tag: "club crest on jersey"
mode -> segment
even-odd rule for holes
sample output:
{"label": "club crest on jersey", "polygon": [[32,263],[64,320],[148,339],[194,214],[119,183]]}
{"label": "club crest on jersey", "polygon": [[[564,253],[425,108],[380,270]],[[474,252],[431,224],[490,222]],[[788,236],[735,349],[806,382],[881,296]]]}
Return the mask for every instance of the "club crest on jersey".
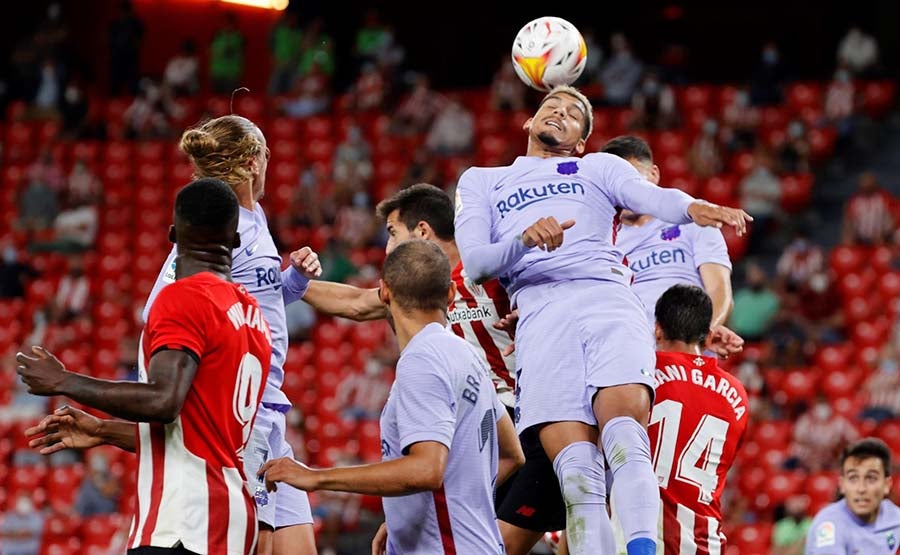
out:
{"label": "club crest on jersey", "polygon": [[705,364],[705,360],[701,357],[696,357],[693,361],[693,362],[696,366],[701,367]]}
{"label": "club crest on jersey", "polygon": [[816,539],[816,547],[823,547],[835,545],[836,539],[836,532],[834,523],[830,521],[827,521],[822,523],[817,527],[815,535]]}
{"label": "club crest on jersey", "polygon": [[660,235],[661,239],[667,241],[671,241],[676,239],[681,236],[680,226],[675,225],[662,230]]}
{"label": "club crest on jersey", "polygon": [[895,548],[897,544],[896,538],[894,533],[892,532],[888,532],[887,535],[886,539],[888,547],[892,552]]}
{"label": "club crest on jersey", "polygon": [[254,497],[255,501],[258,506],[266,506],[269,500],[267,490],[263,487],[258,487],[254,493]]}
{"label": "club crest on jersey", "polygon": [[574,174],[578,172],[578,164],[574,161],[569,162],[563,162],[558,164],[557,169],[557,173],[564,175],[569,175]]}

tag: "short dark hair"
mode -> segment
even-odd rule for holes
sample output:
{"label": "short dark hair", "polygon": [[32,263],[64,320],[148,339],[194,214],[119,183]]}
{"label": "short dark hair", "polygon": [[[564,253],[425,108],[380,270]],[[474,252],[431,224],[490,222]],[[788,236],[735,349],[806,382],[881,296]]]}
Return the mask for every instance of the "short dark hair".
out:
{"label": "short dark hair", "polygon": [[379,219],[386,220],[391,212],[398,210],[400,220],[410,230],[414,229],[420,221],[425,221],[430,225],[439,239],[447,241],[454,239],[454,211],[452,201],[445,191],[433,185],[425,183],[418,183],[399,191],[390,197],[380,202],[375,209]]}
{"label": "short dark hair", "polygon": [[617,156],[626,160],[635,159],[641,161],[652,163],[653,159],[652,150],[647,142],[639,137],[632,135],[621,135],[610,140],[602,147],[601,152],[612,154]]}
{"label": "short dark hair", "polygon": [[178,192],[175,202],[175,221],[195,227],[213,230],[225,229],[238,219],[239,207],[238,200],[233,190],[224,181],[214,178],[201,178],[191,182]]}
{"label": "short dark hair", "polygon": [[402,242],[386,257],[383,267],[383,281],[390,289],[393,301],[401,308],[423,310],[446,309],[448,305],[448,293],[451,283],[451,272],[448,258],[440,248],[433,242],[417,239]]}
{"label": "short dark hair", "polygon": [[701,344],[705,341],[709,331],[713,312],[712,301],[705,291],[697,286],[679,284],[673,286],[666,290],[656,303],[655,310],[656,321],[659,325],[666,340],[675,341],[682,341],[689,344]]}
{"label": "short dark hair", "polygon": [[841,472],[847,459],[852,458],[860,459],[877,458],[882,461],[885,476],[890,476],[891,472],[891,451],[885,442],[880,439],[873,437],[867,437],[859,440],[850,444],[843,449],[840,460]]}

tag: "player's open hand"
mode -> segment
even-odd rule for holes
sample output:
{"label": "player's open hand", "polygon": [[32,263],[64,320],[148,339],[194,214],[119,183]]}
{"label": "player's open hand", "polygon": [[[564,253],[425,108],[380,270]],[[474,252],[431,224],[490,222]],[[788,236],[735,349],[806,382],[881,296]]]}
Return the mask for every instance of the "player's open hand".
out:
{"label": "player's open hand", "polygon": [[721,325],[711,329],[707,339],[707,348],[711,350],[721,357],[726,358],[730,355],[738,353],[743,350],[744,341],[739,335],[725,326]]}
{"label": "player's open hand", "polygon": [[387,541],[387,532],[386,523],[382,523],[372,541],[372,555],[386,555]]}
{"label": "player's open hand", "polygon": [[701,226],[721,228],[725,225],[734,227],[737,235],[742,236],[746,231],[748,222],[754,219],[742,209],[725,207],[703,201],[698,201],[691,204],[688,209],[688,213],[694,222]]}
{"label": "player's open hand", "polygon": [[494,328],[508,333],[510,337],[514,337],[519,317],[517,309],[513,309],[510,313],[502,317],[496,322],[493,325]]}
{"label": "player's open hand", "polygon": [[51,353],[40,346],[33,346],[32,351],[35,356],[31,357],[19,351],[16,356],[17,365],[16,369],[23,381],[28,387],[28,393],[45,396],[57,394],[67,373],[62,363]]}
{"label": "player's open hand", "polygon": [[563,242],[564,231],[575,225],[575,220],[567,220],[559,224],[555,218],[551,216],[552,217],[542,218],[526,229],[522,235],[522,240],[525,245],[530,248],[537,247],[548,252],[552,252],[561,246]]}
{"label": "player's open hand", "polygon": [[304,491],[315,491],[318,487],[318,477],[316,471],[289,457],[284,457],[266,462],[258,472],[258,476],[265,478],[267,491],[277,491],[277,482],[283,482]]}
{"label": "player's open hand", "polygon": [[321,264],[317,254],[309,247],[304,247],[290,253],[290,260],[291,264],[296,270],[309,279],[314,279],[320,277],[322,273]]}
{"label": "player's open hand", "polygon": [[66,449],[85,449],[94,447],[104,443],[100,437],[101,420],[85,412],[66,405],[58,409],[52,414],[47,416],[37,425],[25,430],[25,435],[30,438],[29,446],[33,448],[40,448],[40,454],[47,455]]}

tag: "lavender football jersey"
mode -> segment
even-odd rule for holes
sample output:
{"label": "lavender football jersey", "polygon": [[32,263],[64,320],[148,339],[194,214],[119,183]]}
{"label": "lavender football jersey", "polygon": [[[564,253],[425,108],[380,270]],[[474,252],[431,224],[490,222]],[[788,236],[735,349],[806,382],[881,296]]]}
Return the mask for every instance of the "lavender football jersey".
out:
{"label": "lavender football jersey", "polygon": [[396,377],[380,420],[383,458],[386,462],[404,456],[413,444],[425,441],[439,442],[449,449],[442,489],[435,491],[382,499],[388,533],[387,554],[479,553],[488,555],[505,553],[493,507],[494,487],[498,469],[498,446],[496,422],[506,412],[496,395],[487,366],[470,344],[434,322],[414,336],[402,352],[396,368]]}
{"label": "lavender football jersey", "polygon": [[900,508],[889,500],[882,501],[878,516],[873,524],[864,523],[851,513],[843,499],[824,507],[816,516],[808,532],[805,550],[806,555],[895,555],[900,545]]}
{"label": "lavender football jersey", "polygon": [[[457,190],[456,213],[456,237],[463,263],[472,278],[478,282],[499,275],[513,300],[521,289],[534,284],[582,279],[614,281],[629,284],[633,274],[622,262],[622,254],[615,242],[621,208],[625,208],[678,224],[691,222],[687,209],[694,199],[680,190],[660,188],[647,181],[624,159],[605,153],[592,153],[581,158],[541,157],[518,157],[511,166],[494,168],[470,168],[461,176]],[[563,246],[552,253],[525,247],[521,238],[522,233],[540,218],[550,216],[561,223],[570,219],[576,220],[575,226],[565,232]]]}
{"label": "lavender football jersey", "polygon": [[633,289],[646,308],[648,320],[652,324],[655,320],[654,310],[657,301],[667,289],[676,284],[689,284],[704,288],[698,268],[702,265],[709,263],[719,264],[731,270],[732,266],[722,232],[715,227],[702,227],[692,223],[684,225],[671,224],[654,218],[640,226],[621,226],[616,243],[625,256],[625,262],[634,273]]}
{"label": "lavender football jersey", "polygon": [[[268,378],[262,399],[263,403],[290,407],[290,402],[281,390],[284,377],[283,368],[287,350],[288,339],[286,326],[285,305],[300,299],[305,290],[307,279],[291,267],[281,272],[282,259],[268,230],[267,219],[261,206],[257,203],[253,211],[240,206],[238,230],[241,240],[241,246],[233,251],[232,278],[234,282],[242,285],[256,298],[271,329],[273,350]],[[175,281],[177,247],[173,246],[149,296],[142,314],[145,322],[156,297],[165,286]]]}

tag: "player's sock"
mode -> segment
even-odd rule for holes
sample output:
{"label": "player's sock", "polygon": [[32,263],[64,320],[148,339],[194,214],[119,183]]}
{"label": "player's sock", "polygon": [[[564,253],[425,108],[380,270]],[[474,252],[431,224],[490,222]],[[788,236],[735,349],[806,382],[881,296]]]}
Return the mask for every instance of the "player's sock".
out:
{"label": "player's sock", "polygon": [[563,449],[554,460],[554,470],[558,478],[567,510],[566,529],[569,552],[573,555],[595,555],[599,553],[614,553],[615,543],[612,529],[606,509],[606,491],[603,458],[597,446],[589,442],[576,442]]}
{"label": "player's sock", "polygon": [[660,506],[658,483],[653,471],[650,455],[649,439],[646,430],[632,417],[616,417],[609,421],[603,429],[601,439],[606,460],[612,475],[612,491],[616,502],[614,508],[621,524],[628,555],[636,555],[655,554]]}

